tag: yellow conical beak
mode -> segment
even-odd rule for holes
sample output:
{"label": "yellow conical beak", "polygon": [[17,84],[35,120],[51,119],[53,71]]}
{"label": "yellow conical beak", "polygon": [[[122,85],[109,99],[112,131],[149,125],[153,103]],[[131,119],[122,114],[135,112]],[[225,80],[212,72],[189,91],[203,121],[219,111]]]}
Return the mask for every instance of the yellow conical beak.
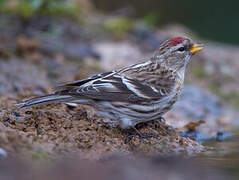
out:
{"label": "yellow conical beak", "polygon": [[194,54],[199,51],[203,49],[204,47],[204,45],[202,44],[193,44],[193,45],[190,50],[191,53]]}

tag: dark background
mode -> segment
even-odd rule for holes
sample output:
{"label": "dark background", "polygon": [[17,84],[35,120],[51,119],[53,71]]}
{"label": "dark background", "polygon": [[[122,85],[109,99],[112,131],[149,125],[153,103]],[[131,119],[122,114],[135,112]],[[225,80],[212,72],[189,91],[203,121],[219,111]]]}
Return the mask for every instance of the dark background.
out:
{"label": "dark background", "polygon": [[138,0],[122,0],[118,1],[106,0],[92,0],[95,4],[96,8],[100,9],[107,12],[111,12],[125,7],[133,9],[133,15],[139,17],[144,17],[150,15],[155,17],[158,26],[163,25],[169,23],[181,23],[188,27],[202,37],[222,42],[237,44],[239,44],[239,38],[238,34],[239,30],[239,14],[238,9],[239,5],[239,1],[233,0],[226,1],[224,0],[203,0],[199,1],[191,0]]}

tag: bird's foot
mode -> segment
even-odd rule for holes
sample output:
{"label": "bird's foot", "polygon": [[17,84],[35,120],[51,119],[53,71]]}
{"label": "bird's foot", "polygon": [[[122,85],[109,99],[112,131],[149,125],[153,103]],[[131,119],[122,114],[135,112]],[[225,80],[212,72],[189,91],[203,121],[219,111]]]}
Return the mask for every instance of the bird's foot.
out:
{"label": "bird's foot", "polygon": [[127,136],[125,139],[125,143],[128,143],[131,139],[137,135],[141,138],[144,139],[148,139],[149,143],[150,141],[150,140],[153,136],[153,138],[157,138],[158,136],[155,135],[150,133],[142,133],[137,129],[134,127],[133,128],[136,132],[136,134],[132,134]]}

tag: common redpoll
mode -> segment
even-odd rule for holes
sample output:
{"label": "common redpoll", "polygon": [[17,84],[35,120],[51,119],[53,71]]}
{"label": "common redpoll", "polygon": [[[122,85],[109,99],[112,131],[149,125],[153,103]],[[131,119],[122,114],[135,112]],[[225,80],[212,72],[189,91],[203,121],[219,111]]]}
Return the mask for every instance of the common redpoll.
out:
{"label": "common redpoll", "polygon": [[97,109],[100,115],[111,119],[115,121],[119,121],[121,128],[134,128],[139,123],[160,119],[165,113],[171,109],[173,105],[177,100],[181,92],[184,80],[185,70],[190,60],[191,56],[202,49],[204,49],[202,45],[192,43],[190,39],[183,37],[176,37],[163,42],[153,57],[146,62],[130,66],[122,69],[96,75],[83,80],[67,83],[59,87],[62,88],[61,89],[52,94],[27,100],[18,104],[22,108],[24,108],[39,104],[56,102],[75,103],[91,105]]}

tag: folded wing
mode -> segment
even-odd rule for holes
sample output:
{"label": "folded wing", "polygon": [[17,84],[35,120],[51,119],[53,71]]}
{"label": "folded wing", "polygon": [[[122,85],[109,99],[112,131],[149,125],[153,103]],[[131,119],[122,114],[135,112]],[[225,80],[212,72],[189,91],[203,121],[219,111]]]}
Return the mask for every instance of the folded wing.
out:
{"label": "folded wing", "polygon": [[162,94],[161,92],[156,90],[149,86],[144,84],[136,79],[131,79],[127,77],[121,76],[114,72],[106,74],[94,76],[88,79],[89,80],[78,81],[64,85],[60,91],[56,92],[56,94],[63,95],[68,95],[72,96],[76,98],[83,98],[96,100],[113,101],[139,102],[142,101],[149,101],[153,99],[159,99],[167,95],[166,93]]}

